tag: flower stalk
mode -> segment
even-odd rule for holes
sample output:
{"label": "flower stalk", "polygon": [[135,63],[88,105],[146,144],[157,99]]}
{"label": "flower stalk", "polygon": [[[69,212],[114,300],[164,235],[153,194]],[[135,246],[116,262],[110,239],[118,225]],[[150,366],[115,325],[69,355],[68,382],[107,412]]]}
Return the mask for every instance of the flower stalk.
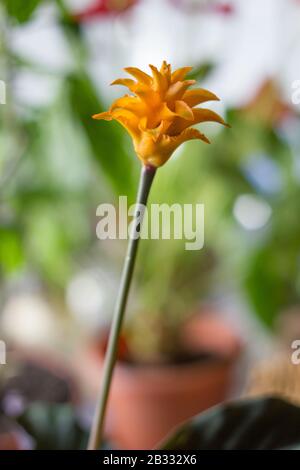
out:
{"label": "flower stalk", "polygon": [[126,307],[139,243],[143,217],[143,206],[146,206],[153,180],[156,172],[156,168],[150,165],[143,165],[141,170],[140,179],[135,212],[132,224],[133,229],[129,241],[121,278],[120,286],[115,308],[104,364],[101,388],[88,445],[88,450],[95,450],[99,449],[102,443],[107,405],[113,374],[118,352],[118,341],[122,327]]}

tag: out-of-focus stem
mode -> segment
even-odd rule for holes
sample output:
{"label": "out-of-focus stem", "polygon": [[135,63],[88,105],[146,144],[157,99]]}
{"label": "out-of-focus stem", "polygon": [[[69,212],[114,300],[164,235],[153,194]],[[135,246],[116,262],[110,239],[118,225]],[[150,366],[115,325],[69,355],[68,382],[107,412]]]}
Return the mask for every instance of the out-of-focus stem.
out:
{"label": "out-of-focus stem", "polygon": [[118,340],[120,335],[134,268],[139,241],[143,216],[143,208],[140,206],[146,206],[149,194],[156,171],[156,168],[149,166],[143,166],[141,172],[138,192],[136,209],[132,225],[133,229],[129,241],[120,284],[114,315],[109,337],[108,345],[105,357],[101,388],[88,445],[89,450],[98,450],[102,442],[107,403],[109,395],[113,373],[118,351]]}

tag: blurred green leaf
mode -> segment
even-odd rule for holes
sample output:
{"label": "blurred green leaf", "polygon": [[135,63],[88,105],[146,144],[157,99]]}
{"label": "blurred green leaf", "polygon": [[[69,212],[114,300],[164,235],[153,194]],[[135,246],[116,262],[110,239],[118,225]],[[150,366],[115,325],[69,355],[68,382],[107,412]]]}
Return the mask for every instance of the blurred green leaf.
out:
{"label": "blurred green leaf", "polygon": [[194,67],[192,71],[188,74],[187,78],[191,80],[193,80],[200,81],[205,79],[213,69],[215,65],[216,64],[214,64],[210,62],[205,62],[198,66]]}
{"label": "blurred green leaf", "polygon": [[79,450],[85,448],[87,440],[87,434],[80,424],[78,419],[72,406],[68,404],[66,405],[49,404],[38,402],[28,406],[24,414],[18,420],[22,427],[34,438],[36,445],[35,450]]}
{"label": "blurred green leaf", "polygon": [[139,167],[136,160],[132,149],[132,155],[128,151],[125,139],[125,132],[115,123],[98,122],[92,119],[93,114],[101,112],[104,108],[98,97],[95,89],[92,83],[86,75],[72,75],[68,80],[70,99],[73,113],[77,118],[81,124],[85,132],[93,153],[106,178],[118,195],[127,195],[133,199],[136,189],[136,171],[133,169]]}
{"label": "blurred green leaf", "polygon": [[0,269],[4,271],[4,273],[9,274],[13,272],[21,267],[24,261],[22,244],[21,235],[18,230],[14,228],[4,227],[0,227]]}
{"label": "blurred green leaf", "polygon": [[247,264],[244,276],[244,283],[248,299],[263,322],[269,326],[273,325],[275,319],[285,309],[299,303],[299,289],[298,282],[300,271],[300,219],[294,215],[300,212],[300,189],[296,184],[294,188],[290,181],[285,190],[273,202],[273,214],[267,232],[254,250],[249,250]]}
{"label": "blurred green leaf", "polygon": [[168,438],[161,448],[165,450],[263,450],[280,449],[300,445],[300,408],[277,398],[259,398],[240,401],[218,406],[193,418],[184,424]]}
{"label": "blurred green leaf", "polygon": [[[73,264],[72,249],[74,250],[74,243],[69,233],[68,223],[65,223],[67,218],[63,211],[60,211],[59,203],[51,206],[44,204],[36,204],[36,206],[31,208],[31,212],[27,219],[26,230],[26,246],[30,261],[47,279],[57,284],[64,285],[71,273]],[[72,235],[76,238],[76,232]],[[70,214],[70,217],[74,216]]]}
{"label": "blurred green leaf", "polygon": [[41,0],[3,0],[3,3],[9,16],[11,17],[19,23],[23,23],[28,21],[31,17],[35,10],[41,2]]}
{"label": "blurred green leaf", "polygon": [[279,247],[274,244],[270,243],[253,253],[249,260],[248,268],[244,282],[249,301],[262,321],[269,327],[273,325],[276,318],[284,309],[297,302],[297,295],[295,291],[295,281],[298,269],[298,264],[297,253],[281,251]]}

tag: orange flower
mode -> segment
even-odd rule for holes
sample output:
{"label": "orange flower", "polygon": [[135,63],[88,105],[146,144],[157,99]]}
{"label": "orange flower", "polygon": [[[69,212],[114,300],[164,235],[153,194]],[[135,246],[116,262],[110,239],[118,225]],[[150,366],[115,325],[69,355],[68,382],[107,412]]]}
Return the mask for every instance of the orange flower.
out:
{"label": "orange flower", "polygon": [[109,121],[114,119],[124,126],[132,138],[135,150],[143,164],[158,167],[164,164],[181,144],[189,140],[198,139],[210,144],[206,136],[192,126],[199,123],[211,121],[226,125],[223,119],[213,111],[203,108],[194,108],[198,105],[208,101],[219,100],[216,95],[205,89],[188,89],[195,84],[195,80],[186,80],[185,77],[192,67],[184,67],[176,70],[172,73],[171,66],[164,61],[160,70],[150,64],[151,76],[137,68],[129,67],[124,69],[137,80],[119,79],[114,81],[111,85],[125,85],[134,95],[127,95],[114,101],[109,111],[94,115],[93,119],[103,119]]}

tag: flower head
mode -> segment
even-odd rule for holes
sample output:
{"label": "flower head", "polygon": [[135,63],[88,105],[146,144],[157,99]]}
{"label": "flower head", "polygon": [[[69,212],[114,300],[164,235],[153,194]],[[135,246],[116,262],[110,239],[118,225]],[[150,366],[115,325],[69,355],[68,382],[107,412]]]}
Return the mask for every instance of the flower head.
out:
{"label": "flower head", "polygon": [[94,115],[93,119],[115,120],[125,127],[132,138],[137,155],[144,164],[158,167],[164,164],[181,144],[189,140],[199,139],[209,144],[207,137],[198,130],[190,126],[208,121],[213,121],[226,125],[223,119],[216,113],[208,109],[194,107],[200,104],[213,100],[219,100],[216,95],[205,89],[188,89],[197,82],[185,78],[191,67],[184,67],[176,70],[172,73],[171,66],[164,61],[160,70],[150,64],[151,76],[137,68],[129,67],[124,70],[136,79],[119,79],[113,82],[112,85],[124,85],[131,91],[132,95],[126,95],[114,101],[109,111]]}

